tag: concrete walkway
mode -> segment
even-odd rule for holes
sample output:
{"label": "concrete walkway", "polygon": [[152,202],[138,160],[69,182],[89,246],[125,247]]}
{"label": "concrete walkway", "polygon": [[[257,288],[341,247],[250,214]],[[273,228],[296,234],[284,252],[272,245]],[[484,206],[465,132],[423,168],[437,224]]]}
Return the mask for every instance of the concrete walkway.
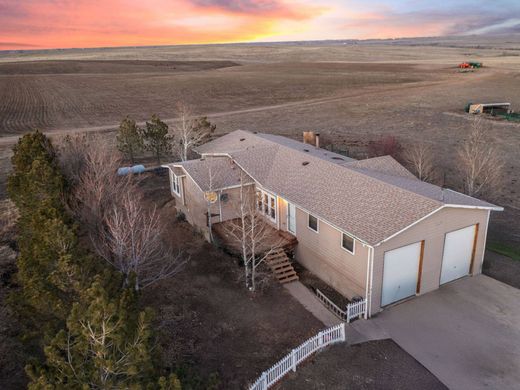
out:
{"label": "concrete walkway", "polygon": [[294,298],[298,301],[310,312],[324,324],[328,327],[336,325],[342,322],[342,321],[329,311],[319,300],[314,294],[299,281],[284,284],[284,286]]}
{"label": "concrete walkway", "polygon": [[[306,287],[299,281],[295,281],[284,285],[291,295],[327,327],[333,326],[343,322],[324,306],[322,302],[313,294],[311,290]],[[375,323],[361,319],[350,324],[346,324],[346,342],[349,344],[356,344],[372,340],[384,339],[390,337],[386,332]]]}

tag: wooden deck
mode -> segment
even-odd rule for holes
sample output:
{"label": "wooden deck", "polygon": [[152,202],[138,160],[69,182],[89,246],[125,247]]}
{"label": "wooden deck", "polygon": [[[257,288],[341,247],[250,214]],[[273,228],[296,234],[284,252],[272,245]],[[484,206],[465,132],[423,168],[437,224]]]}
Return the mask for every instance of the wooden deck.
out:
{"label": "wooden deck", "polygon": [[[290,253],[293,251],[298,241],[295,236],[287,232],[277,230],[277,229],[268,225],[268,229],[267,234],[261,244],[257,249],[259,254],[267,252],[273,247],[282,248],[285,252]],[[232,220],[214,224],[213,229],[214,236],[217,242],[228,252],[239,257],[241,254],[241,247],[240,242],[235,239],[229,232],[229,231],[237,221]]]}

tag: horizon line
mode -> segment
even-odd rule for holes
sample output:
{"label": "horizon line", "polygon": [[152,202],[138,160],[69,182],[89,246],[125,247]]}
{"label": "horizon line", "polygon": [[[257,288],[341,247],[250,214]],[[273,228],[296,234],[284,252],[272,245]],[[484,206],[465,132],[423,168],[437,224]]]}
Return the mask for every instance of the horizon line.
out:
{"label": "horizon line", "polygon": [[0,49],[0,53],[11,52],[34,52],[38,51],[71,50],[92,50],[126,48],[157,48],[164,47],[187,46],[208,46],[231,45],[248,45],[271,44],[305,43],[320,42],[356,42],[379,41],[393,41],[410,39],[425,40],[423,39],[442,38],[471,37],[482,36],[494,36],[502,34],[455,34],[453,35],[412,36],[408,36],[389,38],[367,38],[363,39],[359,38],[320,39],[310,40],[291,40],[269,41],[247,41],[229,42],[207,43],[178,43],[170,44],[148,45],[133,45],[111,46],[74,47],[66,47],[36,48],[30,49]]}

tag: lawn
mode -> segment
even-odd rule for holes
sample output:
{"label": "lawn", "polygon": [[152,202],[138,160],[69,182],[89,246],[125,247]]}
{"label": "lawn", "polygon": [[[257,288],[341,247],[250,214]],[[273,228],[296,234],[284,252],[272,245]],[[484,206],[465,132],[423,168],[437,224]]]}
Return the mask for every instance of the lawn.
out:
{"label": "lawn", "polygon": [[502,243],[492,241],[487,243],[487,249],[502,255],[509,257],[514,260],[519,261],[520,261],[520,250],[518,249]]}

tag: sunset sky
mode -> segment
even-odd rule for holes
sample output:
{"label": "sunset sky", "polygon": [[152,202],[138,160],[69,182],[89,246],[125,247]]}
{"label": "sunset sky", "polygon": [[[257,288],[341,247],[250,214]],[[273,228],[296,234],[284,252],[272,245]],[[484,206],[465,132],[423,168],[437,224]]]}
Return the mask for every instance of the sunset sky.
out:
{"label": "sunset sky", "polygon": [[406,0],[356,1],[344,0],[119,0],[0,0],[0,49],[30,49],[53,48],[121,46],[262,41],[387,38],[514,31],[520,32],[520,0],[467,0],[434,1]]}

